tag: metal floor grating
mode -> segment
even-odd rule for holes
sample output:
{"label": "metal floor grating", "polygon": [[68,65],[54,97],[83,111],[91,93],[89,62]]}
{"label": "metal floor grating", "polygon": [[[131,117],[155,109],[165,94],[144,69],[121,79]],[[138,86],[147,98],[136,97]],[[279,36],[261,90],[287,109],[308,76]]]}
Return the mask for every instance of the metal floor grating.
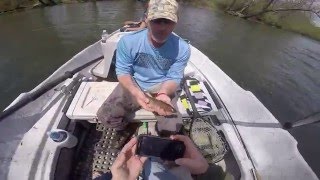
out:
{"label": "metal floor grating", "polygon": [[131,127],[129,127],[124,131],[118,132],[111,128],[106,128],[100,123],[98,123],[96,127],[96,131],[101,131],[102,133],[101,137],[99,141],[95,143],[94,148],[93,171],[93,172],[97,171],[98,172],[106,172],[110,171],[110,168],[116,157],[123,146],[130,138],[135,132],[137,128],[137,125],[131,124]]}
{"label": "metal floor grating", "polygon": [[83,180],[92,179],[92,177],[95,172],[102,173],[110,172],[110,168],[116,157],[123,146],[132,136],[136,131],[139,123],[131,123],[125,131],[118,132],[111,128],[104,127],[101,123],[97,123],[90,131],[86,138],[83,146],[80,151],[80,158],[78,158],[73,174],[73,179],[79,179]]}
{"label": "metal floor grating", "polygon": [[[139,134],[138,132],[139,126],[141,127],[143,123],[130,123],[125,131],[118,132],[111,128],[105,128],[102,123],[98,123],[93,125],[85,139],[84,143],[80,150],[80,155],[75,164],[75,168],[73,172],[72,179],[83,180],[87,180],[92,179],[92,175],[96,172],[103,173],[110,172],[110,168],[112,164],[117,156],[119,152],[127,141],[135,134]],[[183,134],[188,135],[191,121],[191,118],[183,118]],[[210,116],[204,116],[210,123],[217,124],[213,123],[214,117]],[[154,131],[154,125],[149,127],[148,132],[149,135],[149,130]]]}

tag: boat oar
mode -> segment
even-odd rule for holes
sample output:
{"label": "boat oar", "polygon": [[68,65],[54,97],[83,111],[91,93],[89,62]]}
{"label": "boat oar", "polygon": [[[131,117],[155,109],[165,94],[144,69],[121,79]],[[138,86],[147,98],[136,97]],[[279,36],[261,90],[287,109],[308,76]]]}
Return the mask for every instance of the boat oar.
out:
{"label": "boat oar", "polygon": [[313,114],[312,114],[308,116],[303,119],[292,123],[290,122],[286,122],[283,126],[284,129],[289,129],[302,126],[310,124],[319,123],[320,121],[320,112],[318,112]]}
{"label": "boat oar", "polygon": [[94,63],[98,62],[99,60],[103,59],[103,56],[101,56],[97,58],[90,61],[85,64],[70,71],[66,71],[62,76],[52,81],[45,84],[37,90],[31,93],[26,93],[26,95],[19,101],[5,110],[0,114],[0,122],[6,117],[12,114],[18,110],[22,107],[31,102],[35,100],[42,95],[57,85],[69,78],[72,78],[74,74],[91,65]]}

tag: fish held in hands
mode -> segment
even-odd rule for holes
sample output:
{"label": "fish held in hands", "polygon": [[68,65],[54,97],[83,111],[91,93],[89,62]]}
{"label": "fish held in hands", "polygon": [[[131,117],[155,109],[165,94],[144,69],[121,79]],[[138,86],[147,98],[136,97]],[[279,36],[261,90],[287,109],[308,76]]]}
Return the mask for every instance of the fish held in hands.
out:
{"label": "fish held in hands", "polygon": [[168,112],[175,113],[177,112],[175,108],[174,108],[170,105],[164,102],[154,98],[147,95],[146,96],[149,100],[148,104],[149,104],[154,107],[159,107],[165,111]]}

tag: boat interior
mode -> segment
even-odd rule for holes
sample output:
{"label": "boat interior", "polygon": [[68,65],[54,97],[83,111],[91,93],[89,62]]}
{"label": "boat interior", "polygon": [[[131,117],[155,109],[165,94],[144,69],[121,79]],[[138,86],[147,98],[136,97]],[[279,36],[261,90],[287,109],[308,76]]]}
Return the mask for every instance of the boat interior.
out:
{"label": "boat interior", "polygon": [[[158,135],[155,129],[156,119],[154,114],[145,110],[141,109],[136,112],[135,116],[128,126],[126,130],[118,132],[113,129],[104,127],[99,121],[96,116],[96,112],[114,89],[118,83],[115,72],[115,51],[116,43],[109,40],[111,43],[106,50],[110,56],[105,55],[104,59],[100,62],[91,67],[80,72],[86,74],[87,78],[72,90],[71,97],[65,110],[65,115],[61,117],[60,123],[67,131],[72,132],[78,139],[78,143],[76,147],[72,148],[61,148],[56,164],[54,179],[94,179],[97,173],[109,172],[110,168],[118,153],[126,142],[133,136],[144,134]],[[226,150],[220,159],[216,162],[210,162],[210,169],[204,174],[192,177],[195,179],[241,179],[241,171],[232,151],[228,146],[228,142],[224,137],[224,130],[220,126],[223,119],[225,119],[220,100],[212,91],[209,86],[204,86],[205,78],[192,67],[192,64],[188,64],[185,73],[186,76],[192,76],[199,80],[199,86],[210,104],[211,109],[200,114],[210,123],[216,128],[226,144]],[[181,96],[177,96],[177,108],[182,115],[183,121],[183,129],[182,133],[188,135],[188,130],[192,117],[192,113],[188,112],[183,103]],[[64,124],[67,124],[66,129]]]}
{"label": "boat interior", "polygon": [[[118,153],[130,138],[142,134],[147,134],[164,136],[156,131],[158,117],[151,112],[140,109],[131,118],[127,127],[124,131],[117,131],[111,128],[106,128],[99,120],[96,115],[98,110],[118,84],[115,72],[116,47],[118,41],[125,33],[116,31],[107,37],[106,42],[98,41],[78,53],[32,90],[21,94],[13,101],[9,107],[23,100],[33,100],[3,121],[0,127],[0,160],[0,179],[55,179],[59,180],[80,179],[94,179],[102,173],[110,173],[110,168]],[[280,123],[262,103],[249,91],[242,88],[238,85],[202,52],[190,44],[191,54],[189,61],[184,71],[183,86],[175,93],[177,102],[174,106],[182,120],[182,130],[178,133],[187,135],[194,139],[192,135],[194,114],[192,109],[197,109],[206,125],[202,130],[205,138],[193,141],[210,165],[209,171],[201,175],[193,176],[193,179],[318,179],[312,170],[303,158],[297,147],[297,142],[289,132],[283,129]],[[56,141],[51,136],[53,131],[63,131],[74,141]],[[215,151],[209,155],[199,143],[209,139],[210,147]],[[215,131],[211,137],[205,132],[208,126]],[[191,107],[191,100],[195,100],[195,108]],[[40,95],[34,100],[34,95],[40,93]]]}

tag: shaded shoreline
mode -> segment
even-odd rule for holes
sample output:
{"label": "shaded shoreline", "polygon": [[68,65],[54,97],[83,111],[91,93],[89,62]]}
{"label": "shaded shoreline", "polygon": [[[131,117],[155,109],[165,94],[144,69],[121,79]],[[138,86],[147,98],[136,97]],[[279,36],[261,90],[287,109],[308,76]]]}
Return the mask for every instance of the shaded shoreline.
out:
{"label": "shaded shoreline", "polygon": [[0,15],[9,13],[13,13],[31,9],[38,8],[42,8],[46,7],[51,6],[62,4],[70,4],[77,3],[92,2],[96,0],[83,1],[73,0],[21,0],[18,4],[16,1],[8,0],[3,0],[3,2],[0,2]]}
{"label": "shaded shoreline", "polygon": [[[222,2],[218,0],[206,0],[213,2],[213,6],[223,11],[227,14],[245,19],[250,21],[264,24],[281,29],[297,33],[319,41],[320,41],[320,25],[314,22],[314,17],[320,24],[320,6],[315,4],[312,8],[310,4],[309,9],[304,8],[305,4],[297,8],[290,8],[296,4],[291,3],[283,5],[284,4],[277,4],[275,8],[270,6],[277,1],[269,0],[271,1],[264,1],[262,0],[258,1],[254,4],[247,5],[248,2],[243,3],[233,4],[238,0],[233,0],[231,4],[227,0]],[[313,13],[318,12],[318,15]]]}
{"label": "shaded shoreline", "polygon": [[[233,16],[242,18],[252,22],[259,23],[285,30],[297,33],[313,39],[320,41],[320,27],[313,25],[312,20],[307,18],[306,15],[299,12],[294,12],[292,13],[295,18],[281,19],[282,13],[277,13],[271,12],[257,16],[248,17],[244,14],[236,10],[231,10],[228,3],[231,3],[226,1],[222,3],[217,0],[202,0],[198,1],[188,0],[180,0],[180,3],[189,4],[193,6],[201,8],[205,8],[213,10],[220,10],[228,14]],[[96,2],[96,0],[42,0],[22,0],[20,3],[15,5],[15,8],[13,7],[5,9],[4,5],[7,3],[4,2],[0,3],[0,15],[9,13],[13,13],[31,9],[57,5],[58,4],[71,4],[75,3]],[[10,3],[13,0],[3,0]]]}

